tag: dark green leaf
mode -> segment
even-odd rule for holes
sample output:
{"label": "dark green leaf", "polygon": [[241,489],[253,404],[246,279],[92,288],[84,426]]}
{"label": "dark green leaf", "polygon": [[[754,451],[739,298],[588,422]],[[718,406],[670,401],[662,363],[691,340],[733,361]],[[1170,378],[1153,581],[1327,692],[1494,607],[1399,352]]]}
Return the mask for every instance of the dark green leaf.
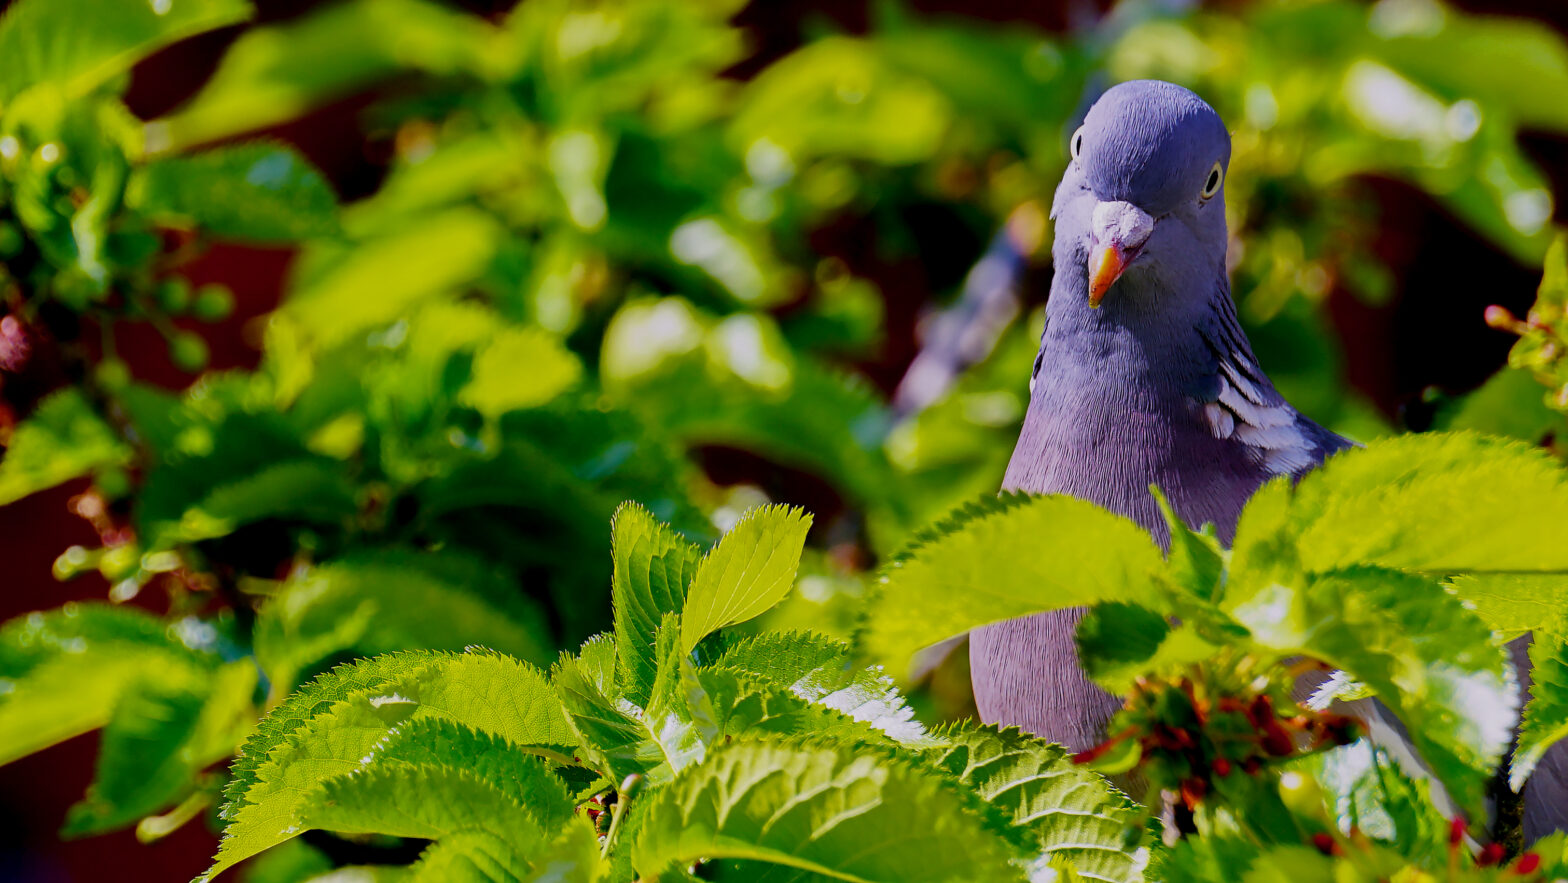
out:
{"label": "dark green leaf", "polygon": [[127,197],[131,204],[161,223],[196,226],[202,233],[219,238],[266,244],[280,244],[336,233],[336,198],[321,174],[293,149],[281,144],[252,143],[222,147],[189,156],[160,159],[145,166],[133,181]]}

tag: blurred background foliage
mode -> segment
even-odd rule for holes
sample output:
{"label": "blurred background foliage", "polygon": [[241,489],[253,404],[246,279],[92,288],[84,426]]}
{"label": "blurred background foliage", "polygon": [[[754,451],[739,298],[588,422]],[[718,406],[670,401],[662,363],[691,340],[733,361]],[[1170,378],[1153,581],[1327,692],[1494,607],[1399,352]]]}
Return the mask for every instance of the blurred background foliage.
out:
{"label": "blurred background foliage", "polygon": [[[134,830],[189,873],[212,846],[201,822],[223,782],[223,762],[268,705],[335,661],[397,649],[490,646],[542,664],[609,623],[609,514],[631,498],[704,545],[757,502],[799,503],[818,514],[799,592],[764,623],[851,633],[868,571],[918,526],[998,484],[1022,417],[1049,278],[1050,197],[1067,159],[1066,140],[1100,89],[1126,78],[1160,76],[1199,90],[1233,127],[1229,252],[1242,317],[1279,388],[1314,418],[1358,439],[1440,425],[1500,432],[1561,448],[1568,392],[1561,308],[1568,274],[1554,239],[1568,156],[1568,46],[1545,5],[1539,19],[1481,15],[1431,0],[1067,3],[1019,12],[1006,4],[754,4],[728,0],[444,4],[433,0],[252,4],[239,0],[19,0],[0,19],[0,377],[6,447],[0,489],[13,557],[10,621],[0,633],[0,760],[11,761],[100,728],[103,736],[0,770],[15,823],[0,868],[6,879],[89,879],[92,857],[28,841],[61,823],[40,792],[82,799],[63,819],[68,835]],[[365,845],[318,842],[279,853],[253,880],[298,880]],[[964,713],[967,683],[960,665],[937,669],[923,701],[932,718]],[[80,797],[87,773],[57,771],[96,752],[94,784]],[[56,589],[23,564],[52,558]]]}

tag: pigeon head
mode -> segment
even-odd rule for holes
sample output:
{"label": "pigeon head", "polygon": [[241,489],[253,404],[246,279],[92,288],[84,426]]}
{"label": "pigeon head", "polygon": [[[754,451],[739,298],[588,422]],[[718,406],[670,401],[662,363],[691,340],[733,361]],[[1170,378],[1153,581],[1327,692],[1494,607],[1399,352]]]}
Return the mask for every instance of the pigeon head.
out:
{"label": "pigeon head", "polygon": [[1230,138],[1218,114],[1194,92],[1170,83],[1146,80],[1123,83],[1109,89],[1093,106],[1069,143],[1072,159],[1055,197],[1057,271],[1082,272],[1087,283],[1089,305],[1096,308],[1115,285],[1113,297],[1145,299],[1188,292],[1206,297],[1217,266],[1223,268],[1226,245],[1223,188],[1230,155]]}

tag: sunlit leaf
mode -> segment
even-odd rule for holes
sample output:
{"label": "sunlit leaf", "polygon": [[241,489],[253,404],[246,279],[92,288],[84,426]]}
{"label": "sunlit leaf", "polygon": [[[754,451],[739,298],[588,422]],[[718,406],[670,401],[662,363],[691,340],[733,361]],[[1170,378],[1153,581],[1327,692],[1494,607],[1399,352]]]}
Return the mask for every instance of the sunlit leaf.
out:
{"label": "sunlit leaf", "polygon": [[0,19],[0,99],[7,103],[25,88],[44,82],[54,85],[73,98],[97,88],[163,46],[195,34],[243,21],[253,13],[247,0],[149,0],[145,2],[101,2],[97,0],[17,0]]}
{"label": "sunlit leaf", "polygon": [[687,596],[682,619],[682,645],[689,652],[705,636],[719,628],[756,617],[780,601],[793,585],[811,518],[800,510],[782,506],[770,506],[748,511],[697,565]]}
{"label": "sunlit leaf", "polygon": [[47,397],[29,418],[14,429],[0,466],[0,504],[6,504],[101,468],[126,464],[131,456],[131,448],[96,411],[78,389],[66,388]]}

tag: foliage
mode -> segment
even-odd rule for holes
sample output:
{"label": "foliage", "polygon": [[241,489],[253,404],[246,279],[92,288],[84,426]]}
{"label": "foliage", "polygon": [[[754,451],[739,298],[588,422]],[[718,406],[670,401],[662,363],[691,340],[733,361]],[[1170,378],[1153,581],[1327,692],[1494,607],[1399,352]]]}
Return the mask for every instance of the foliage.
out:
{"label": "foliage", "polygon": [[[1176,791],[1211,844],[1178,847],[1160,869],[1175,879],[1226,879],[1225,870],[1253,862],[1279,868],[1287,849],[1307,848],[1333,855],[1375,854],[1392,867],[1447,862],[1442,823],[1378,834],[1335,805],[1289,795],[1306,774],[1300,756],[1348,744],[1364,729],[1382,750],[1410,756],[1410,774],[1432,778],[1418,810],[1373,796],[1375,812],[1431,814],[1434,803],[1473,819],[1485,818],[1482,795],[1509,745],[1522,701],[1501,640],[1523,630],[1537,631],[1539,678],[1524,705],[1524,730],[1510,773],[1517,788],[1548,745],[1561,737],[1560,602],[1542,603],[1541,589],[1568,580],[1568,557],[1548,538],[1568,516],[1568,477],[1554,459],[1525,445],[1465,433],[1400,437],[1342,453],[1297,482],[1279,478],[1259,491],[1244,509],[1233,548],[1225,551],[1167,514],[1174,541],[1167,560],[1132,523],[1063,497],[1021,497],[970,506],[928,532],[885,569],[880,596],[867,609],[863,638],[870,657],[898,665],[920,647],[990,621],[1069,606],[1092,607],[1078,633],[1086,669],[1107,689],[1132,694],[1112,724],[1107,742],[1078,758],[1110,774],[1137,770],[1155,794]],[[1363,685],[1407,725],[1399,736],[1365,699],[1346,709],[1362,719],[1301,709],[1290,696],[1298,675],[1319,667]],[[1479,603],[1466,605],[1442,582],[1444,578]],[[1382,775],[1376,762],[1358,775]],[[1466,499],[1463,513],[1444,501]]]}
{"label": "foliage", "polygon": [[[670,554],[691,558],[667,543],[639,541],[668,531],[634,506],[616,518],[615,585],[619,587],[616,635],[600,635],[559,660],[549,673],[484,649],[455,654],[408,652],[343,666],[315,680],[267,717],[236,762],[223,843],[208,878],[308,828],[434,840],[407,874],[430,879],[453,862],[484,869],[481,879],[526,879],[549,867],[559,880],[648,878],[701,864],[703,878],[784,879],[822,875],[857,880],[1022,879],[1032,864],[1070,861],[1106,880],[1133,880],[1141,863],[1131,802],[1055,748],[1013,731],[967,728],[929,734],[910,724],[898,692],[879,686],[877,701],[843,702],[883,679],[874,671],[849,667],[847,646],[802,632],[733,639],[724,627],[687,630],[683,622],[724,623],[762,613],[779,599],[775,591],[737,612],[762,575],[788,590],[805,519],[782,507],[752,510],[708,554],[686,580],[668,568]],[[652,671],[651,692],[639,703],[627,692],[639,671]],[[695,651],[687,641],[692,634],[726,650],[714,656]],[[657,618],[653,642],[637,640],[645,622]]]}

